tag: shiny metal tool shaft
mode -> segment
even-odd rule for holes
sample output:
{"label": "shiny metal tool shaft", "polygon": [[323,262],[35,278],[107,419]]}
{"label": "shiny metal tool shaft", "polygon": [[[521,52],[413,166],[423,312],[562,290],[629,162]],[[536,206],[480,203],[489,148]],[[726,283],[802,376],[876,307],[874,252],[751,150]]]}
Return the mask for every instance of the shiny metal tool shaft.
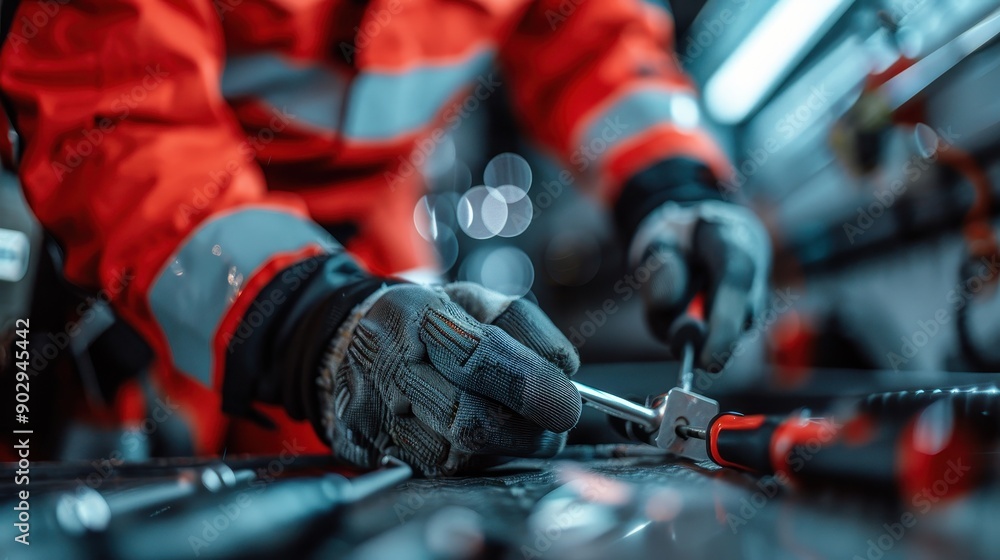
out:
{"label": "shiny metal tool shaft", "polygon": [[703,440],[707,440],[707,430],[704,428],[684,425],[676,426],[676,434],[684,438],[693,438]]}
{"label": "shiny metal tool shaft", "polygon": [[685,342],[683,348],[677,386],[686,391],[691,391],[694,375],[694,370],[693,366],[694,362],[695,347],[693,342]]}
{"label": "shiny metal tool shaft", "polygon": [[617,396],[574,381],[573,383],[583,397],[584,403],[607,414],[627,421],[634,422],[648,431],[658,430],[663,416],[660,411],[646,407]]}

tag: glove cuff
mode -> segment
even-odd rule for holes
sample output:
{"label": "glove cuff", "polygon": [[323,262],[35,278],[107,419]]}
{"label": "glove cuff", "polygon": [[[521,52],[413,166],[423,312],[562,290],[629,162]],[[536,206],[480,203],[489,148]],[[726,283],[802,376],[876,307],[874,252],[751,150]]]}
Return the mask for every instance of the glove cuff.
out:
{"label": "glove cuff", "polygon": [[692,159],[682,158],[674,158],[661,161],[632,176],[624,185],[613,210],[617,231],[624,243],[631,243],[640,225],[650,213],[664,204],[671,201],[682,205],[707,200],[723,200],[723,196],[716,178],[705,164]]}
{"label": "glove cuff", "polygon": [[333,441],[332,433],[336,417],[335,388],[335,377],[337,372],[346,359],[348,348],[353,338],[354,333],[360,322],[376,302],[392,288],[384,283],[353,308],[341,322],[336,332],[330,339],[319,365],[319,372],[316,382],[318,388],[319,420],[317,431],[325,441]]}
{"label": "glove cuff", "polygon": [[[400,280],[381,278],[369,278],[335,292],[316,310],[312,321],[303,322],[297,330],[299,340],[308,341],[309,347],[304,351],[298,353],[300,360],[296,370],[302,373],[296,378],[288,378],[297,384],[285,393],[290,394],[297,389],[297,397],[292,400],[301,407],[293,410],[287,400],[286,407],[293,418],[307,418],[321,438],[325,438],[327,434],[323,421],[324,410],[321,406],[318,388],[318,376],[331,341],[343,326],[353,315],[353,310],[371,297],[375,293],[387,286],[406,283]],[[291,347],[289,351],[296,352]]]}
{"label": "glove cuff", "polygon": [[[254,409],[253,402],[282,405],[293,419],[309,418],[315,427],[320,425],[315,385],[318,366],[330,339],[354,307],[386,283],[400,282],[370,276],[345,255],[321,256],[299,262],[278,274],[260,293],[251,308],[260,310],[257,317],[244,317],[241,330],[250,334],[230,349],[223,385],[223,411],[230,415],[248,417],[264,425],[273,425],[268,419]],[[258,322],[248,323],[255,318]]]}

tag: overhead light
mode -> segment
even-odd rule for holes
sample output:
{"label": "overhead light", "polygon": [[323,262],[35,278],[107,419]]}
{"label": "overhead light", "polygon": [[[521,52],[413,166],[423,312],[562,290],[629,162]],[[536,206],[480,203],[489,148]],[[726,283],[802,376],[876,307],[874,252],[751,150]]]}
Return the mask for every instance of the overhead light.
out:
{"label": "overhead light", "polygon": [[761,20],[708,80],[705,87],[705,101],[709,110],[718,121],[727,124],[736,124],[746,118],[820,38],[822,34],[854,0],[779,0]]}

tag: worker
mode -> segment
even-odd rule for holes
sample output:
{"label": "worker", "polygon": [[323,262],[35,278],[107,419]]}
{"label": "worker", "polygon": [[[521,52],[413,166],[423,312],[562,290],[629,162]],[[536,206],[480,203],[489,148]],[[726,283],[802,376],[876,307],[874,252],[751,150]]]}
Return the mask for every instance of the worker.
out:
{"label": "worker", "polygon": [[487,96],[502,79],[524,132],[562,158],[579,183],[606,203],[628,248],[630,267],[658,259],[641,291],[658,329],[684,310],[696,291],[706,293],[708,337],[697,363],[708,368],[731,345],[763,301],[769,253],[765,231],[750,211],[727,201],[718,184],[730,172],[724,154],[697,122],[694,88],[673,56],[673,23],[665,7],[643,0],[172,0],[20,0],[0,57],[0,91],[20,140],[18,172],[32,211],[65,252],[64,274],[69,283],[101,292],[156,353],[156,386],[191,424],[196,453],[220,452],[245,417],[279,425],[285,441],[305,449],[302,426],[312,426],[320,444],[361,467],[374,466],[383,455],[400,457],[427,475],[450,474],[512,456],[548,457],[559,451],[579,417],[582,399],[569,380],[579,366],[578,352],[537,306],[466,283],[431,286],[405,281],[406,272],[433,266],[433,251],[407,225],[421,190],[419,174],[403,173],[416,143],[454,121],[464,93]]}

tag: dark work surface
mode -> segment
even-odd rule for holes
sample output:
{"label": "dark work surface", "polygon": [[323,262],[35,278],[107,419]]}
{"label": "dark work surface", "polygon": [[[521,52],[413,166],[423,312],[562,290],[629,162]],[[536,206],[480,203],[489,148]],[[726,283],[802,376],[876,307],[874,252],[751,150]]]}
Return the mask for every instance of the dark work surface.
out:
{"label": "dark work surface", "polygon": [[[1000,497],[993,488],[946,502],[897,500],[863,488],[796,490],[778,485],[773,478],[759,478],[711,466],[696,465],[651,454],[649,450],[633,446],[570,448],[563,463],[518,463],[484,477],[437,481],[413,480],[352,510],[343,527],[353,538],[330,543],[314,557],[335,557],[351,551],[358,558],[439,558],[436,542],[464,543],[466,552],[479,551],[476,557],[596,559],[619,558],[995,558],[1000,539],[995,528],[1000,518]],[[353,540],[369,533],[375,536],[358,550]]]}
{"label": "dark work surface", "polygon": [[[269,483],[263,493],[238,488],[228,493],[181,500],[115,521],[105,534],[72,536],[54,526],[57,508],[35,496],[31,549],[9,547],[13,534],[5,526],[1,550],[15,558],[370,558],[374,559],[541,558],[585,560],[615,558],[743,558],[995,559],[1000,542],[1000,492],[992,486],[946,501],[898,500],[870,488],[797,489],[734,471],[672,459],[640,445],[572,447],[557,461],[518,461],[476,476],[435,480],[413,479],[351,506],[333,511],[315,505],[325,499],[316,492],[302,489],[318,480],[310,477]],[[240,505],[240,494],[250,496],[245,506]],[[240,512],[227,522],[225,512]]]}
{"label": "dark work surface", "polygon": [[[463,558],[552,559],[700,558],[823,559],[998,558],[1000,543],[1000,489],[993,482],[979,482],[968,491],[943,499],[930,495],[901,495],[888,488],[849,482],[805,488],[714,466],[673,458],[646,444],[574,444],[555,460],[518,460],[476,475],[433,480],[413,478],[386,491],[342,507],[335,507],[331,497],[351,498],[349,491],[326,492],[323,457],[300,457],[276,480],[242,482],[214,493],[204,491],[113,516],[103,532],[68,532],[65,509],[76,503],[59,497],[79,491],[73,476],[60,472],[62,483],[33,476],[31,548],[13,544],[10,496],[3,493],[0,558],[294,558],[453,559]],[[937,387],[996,381],[996,377],[947,374],[894,375],[843,371],[817,372],[795,388],[779,388],[762,381],[732,392],[720,381],[714,394],[726,407],[752,412],[785,412],[806,403],[820,411],[852,395],[909,387]],[[666,391],[672,384],[674,372],[669,364],[622,364],[584,368],[579,380],[624,394]],[[177,479],[160,468],[156,473],[122,469],[125,480],[108,479],[98,490],[106,496],[161,484],[177,489]],[[604,416],[589,410],[570,438],[575,441],[613,441],[620,438],[607,429]],[[996,447],[972,451],[990,472],[998,472]],[[237,473],[252,473],[254,465],[226,460]]]}

